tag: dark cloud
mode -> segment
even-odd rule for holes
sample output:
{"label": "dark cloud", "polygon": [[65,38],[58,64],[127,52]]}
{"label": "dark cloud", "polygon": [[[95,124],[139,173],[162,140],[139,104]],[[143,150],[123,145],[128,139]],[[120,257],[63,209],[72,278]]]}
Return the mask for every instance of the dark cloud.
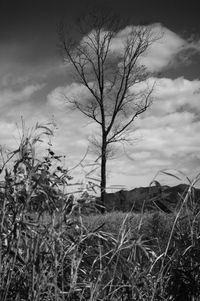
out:
{"label": "dark cloud", "polygon": [[[144,23],[161,22],[170,29],[182,35],[190,36],[193,31],[196,35],[200,29],[198,10],[195,4],[190,0],[190,4],[175,0],[171,1],[153,1],[139,0],[141,1],[127,0],[120,1],[114,0],[65,0],[55,1],[49,0],[35,1],[31,0],[27,1],[23,0],[18,1],[6,0],[0,1],[0,63],[1,67],[0,74],[0,81],[6,82],[10,84],[22,82],[26,80],[42,82],[43,82],[48,75],[48,82],[62,85],[65,79],[70,77],[68,75],[60,72],[59,66],[62,62],[62,58],[59,53],[57,28],[60,20],[64,17],[72,28],[78,16],[81,16],[93,7],[105,7],[115,13],[119,14],[122,18],[127,19],[129,23]],[[186,74],[191,78],[199,76],[199,57],[197,57],[194,63],[190,62],[184,69],[180,65],[177,70],[166,70],[164,75],[167,76],[174,73],[174,77],[180,76],[180,72]]]}
{"label": "dark cloud", "polygon": [[[24,34],[29,32],[34,33],[41,34],[49,32],[53,29],[55,29],[56,24],[61,17],[65,16],[73,21],[75,17],[87,11],[92,7],[106,7],[114,12],[116,12],[122,16],[122,18],[128,17],[137,22],[162,22],[169,27],[185,29],[191,28],[199,30],[200,26],[199,21],[198,5],[197,1],[185,1],[175,0],[161,1],[155,0],[151,1],[141,0],[140,1],[128,0],[119,1],[115,0],[71,0],[49,1],[45,0],[41,1],[35,0],[26,1],[22,0],[20,1],[2,0],[0,6],[0,32],[1,34],[0,39],[5,38],[17,38],[24,37]],[[50,39],[50,35],[46,35],[46,39]],[[28,40],[31,36],[27,36]]]}
{"label": "dark cloud", "polygon": [[146,1],[142,0],[138,1],[130,0],[118,1],[110,0],[70,0],[50,1],[44,0],[26,1],[22,0],[20,1],[2,0],[0,6],[0,44],[7,45],[7,49],[11,49],[10,51],[12,56],[12,49],[16,54],[15,59],[22,63],[39,64],[53,57],[58,56],[57,44],[58,44],[57,26],[62,17],[65,17],[72,26],[75,21],[76,17],[81,15],[92,7],[106,7],[119,15],[123,18],[129,18],[130,22],[138,23],[159,22],[164,23],[169,29],[181,31],[184,33],[191,30],[198,31],[200,27],[198,11],[197,7],[192,2],[184,4],[184,1],[160,1]]}

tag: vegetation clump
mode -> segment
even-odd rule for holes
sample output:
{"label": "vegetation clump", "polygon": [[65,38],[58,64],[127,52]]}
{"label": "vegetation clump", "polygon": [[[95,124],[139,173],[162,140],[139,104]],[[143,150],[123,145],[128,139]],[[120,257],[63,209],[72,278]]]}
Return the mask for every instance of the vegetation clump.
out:
{"label": "vegetation clump", "polygon": [[[52,135],[51,128],[37,124],[34,132],[23,134],[18,149],[10,154],[6,160],[2,154],[0,193],[0,300],[5,301],[16,300],[56,300],[88,300],[92,301],[113,300],[199,300],[200,279],[199,274],[199,239],[200,235],[199,212],[196,206],[191,207],[192,189],[196,182],[190,184],[187,192],[181,200],[182,204],[178,211],[167,215],[161,212],[153,213],[135,213],[113,212],[102,215],[95,213],[84,215],[81,210],[84,206],[84,202],[69,202],[69,193],[68,189],[71,178],[68,171],[61,165],[61,157],[56,155],[49,144],[45,156],[37,156],[37,146],[44,135]],[[186,206],[189,200],[190,206]]]}

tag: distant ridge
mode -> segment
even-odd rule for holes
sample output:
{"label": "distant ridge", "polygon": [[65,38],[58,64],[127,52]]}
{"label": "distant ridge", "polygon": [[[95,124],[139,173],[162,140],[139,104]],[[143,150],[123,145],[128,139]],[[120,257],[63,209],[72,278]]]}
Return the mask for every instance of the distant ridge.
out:
{"label": "distant ridge", "polygon": [[[106,211],[112,211],[117,210],[126,212],[131,211],[135,212],[148,211],[162,211],[167,213],[171,213],[176,209],[178,209],[184,198],[188,190],[189,185],[184,184],[180,184],[172,187],[166,185],[162,186],[157,186],[143,187],[135,188],[131,190],[121,190],[114,193],[106,193],[105,205]],[[188,199],[188,206],[193,206],[193,202],[200,205],[200,189],[192,188],[192,192]],[[99,198],[96,202],[99,203]]]}

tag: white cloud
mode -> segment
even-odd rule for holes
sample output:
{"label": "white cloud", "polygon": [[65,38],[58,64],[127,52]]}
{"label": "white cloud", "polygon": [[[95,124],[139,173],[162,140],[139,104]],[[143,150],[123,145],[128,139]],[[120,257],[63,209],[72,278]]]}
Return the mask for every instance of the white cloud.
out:
{"label": "white cloud", "polygon": [[130,88],[131,93],[141,91],[144,89],[153,87],[152,97],[153,99],[153,104],[150,109],[147,110],[146,114],[156,116],[162,116],[173,113],[179,111],[183,112],[184,111],[190,112],[191,111],[198,113],[200,110],[199,102],[200,88],[200,80],[196,79],[192,80],[185,79],[184,77],[180,77],[175,79],[165,78],[155,78],[151,77],[145,82],[140,83]]}
{"label": "white cloud", "polygon": [[[135,130],[133,133],[133,139],[138,138],[136,143],[127,149],[128,156],[122,156],[108,164],[109,184],[127,184],[131,187],[131,178],[137,183],[142,176],[146,179],[151,180],[158,170],[166,168],[177,168],[184,169],[188,175],[191,173],[190,167],[197,163],[200,146],[200,139],[197,139],[200,129],[200,122],[198,118],[199,106],[199,94],[195,92],[200,88],[200,80],[188,80],[182,77],[173,80],[168,78],[157,79],[155,78],[150,78],[149,83],[156,82],[154,93],[156,99],[152,106],[148,109],[146,113],[138,118],[135,123]],[[67,144],[67,150],[73,154],[72,163],[78,162],[79,158],[85,153],[88,143],[87,139],[91,134],[95,128],[93,124],[87,124],[88,120],[83,118],[81,114],[75,111],[68,116],[63,110],[55,109],[59,107],[55,96],[63,92],[77,97],[83,93],[82,99],[86,100],[88,96],[83,86],[74,83],[66,87],[60,87],[50,93],[48,97],[49,103],[53,104],[52,108],[57,115],[59,122],[60,132],[56,140],[57,147],[61,152]],[[194,158],[190,160],[187,158]]]}
{"label": "white cloud", "polygon": [[[174,67],[176,61],[176,57],[179,55],[183,62],[187,60],[190,56],[196,52],[200,52],[200,40],[193,41],[193,39],[187,40],[183,38],[176,33],[170,30],[159,23],[156,23],[151,25],[145,26],[128,26],[117,33],[112,39],[110,45],[110,50],[117,55],[123,56],[124,51],[127,39],[129,39],[133,31],[138,32],[141,28],[151,32],[150,37],[154,41],[147,49],[143,55],[139,58],[139,62],[147,67],[151,71],[160,71],[167,67]],[[94,39],[94,32],[92,31],[89,35],[89,39]],[[107,33],[102,31],[101,36],[102,42],[104,37]],[[80,43],[88,42],[87,38],[85,36]],[[137,39],[135,39],[136,43],[137,46]],[[91,56],[95,53],[90,53]]]}
{"label": "white cloud", "polygon": [[[200,128],[200,113],[199,100],[200,94],[196,93],[200,88],[200,80],[187,80],[182,77],[174,80],[167,78],[158,79],[155,88],[155,92],[156,100],[146,113],[138,118],[135,122],[135,130],[132,134],[133,139],[137,138],[137,142],[132,146],[128,147],[127,151],[128,155],[126,158],[119,158],[120,164],[113,164],[111,170],[113,173],[113,177],[110,176],[110,182],[116,181],[119,185],[119,181],[115,173],[117,169],[117,174],[122,173],[124,181],[120,183],[134,186],[143,175],[143,181],[152,178],[159,170],[167,168],[174,169],[179,169],[187,174],[187,176],[195,176],[199,171],[200,162],[199,158],[200,142],[199,136]],[[150,79],[154,81],[157,79]]]}
{"label": "white cloud", "polygon": [[168,66],[174,59],[176,55],[182,51],[187,44],[187,42],[178,35],[160,24],[155,24],[153,28],[153,30],[158,38],[148,49],[144,56],[141,59],[141,63],[145,65],[150,71],[159,71]]}
{"label": "white cloud", "polygon": [[[144,116],[140,116],[136,121],[136,126],[137,130],[133,133],[133,137],[139,137],[139,143],[134,146],[135,152],[149,152],[154,159],[159,157],[172,160],[172,165],[177,167],[184,166],[184,161],[188,161],[188,157],[198,157],[200,146],[200,139],[198,139],[200,129],[199,106],[199,94],[194,93],[200,86],[200,80],[191,81],[181,78],[173,80],[163,78],[158,82],[156,94],[157,96],[157,100],[147,112]],[[147,164],[143,162],[145,166],[153,164],[154,161],[148,160]]]}
{"label": "white cloud", "polygon": [[151,153],[146,151],[140,151],[142,152],[137,152],[133,154],[133,158],[131,159],[136,160],[143,160],[149,158],[151,155]]}
{"label": "white cloud", "polygon": [[[168,114],[166,110],[166,115],[154,115],[150,113],[151,109],[149,109],[148,116],[147,116],[143,118],[142,117],[136,120],[136,126],[140,128],[147,129],[154,129],[159,127],[160,128],[162,127],[167,128],[172,127],[170,128],[178,129],[182,127],[183,125],[190,124],[195,121],[195,117],[194,113],[185,111],[181,112],[176,112],[170,113]],[[154,111],[153,109],[152,107],[152,111]]]}
{"label": "white cloud", "polygon": [[66,104],[69,99],[69,101],[76,100],[80,101],[79,100],[83,101],[89,98],[91,95],[87,88],[84,85],[80,84],[74,82],[74,83],[71,84],[64,87],[58,87],[48,94],[47,99],[49,104],[56,107],[62,107]]}

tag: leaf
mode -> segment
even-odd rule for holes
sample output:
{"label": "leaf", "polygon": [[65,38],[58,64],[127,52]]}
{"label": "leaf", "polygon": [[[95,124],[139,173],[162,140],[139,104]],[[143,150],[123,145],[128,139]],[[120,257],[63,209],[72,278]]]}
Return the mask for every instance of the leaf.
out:
{"label": "leaf", "polygon": [[149,186],[153,186],[151,185],[155,184],[155,186],[161,188],[162,187],[160,183],[158,181],[154,180],[152,181],[151,182]]}
{"label": "leaf", "polygon": [[44,133],[48,135],[52,135],[53,137],[53,131],[48,127],[44,125],[40,125],[38,123],[36,128],[39,129],[43,129],[46,131]]}
{"label": "leaf", "polygon": [[100,182],[100,179],[99,179],[92,177],[87,176],[87,179],[94,181]]}
{"label": "leaf", "polygon": [[161,171],[161,173],[162,173],[169,176],[173,177],[181,181],[181,180],[182,179],[177,176],[171,173],[165,171]]}
{"label": "leaf", "polygon": [[93,230],[93,232],[96,232],[102,228],[105,224],[105,222],[102,223],[102,224]]}
{"label": "leaf", "polygon": [[159,200],[156,200],[152,202],[155,204],[156,208],[157,207],[162,211],[169,214],[173,212]]}

